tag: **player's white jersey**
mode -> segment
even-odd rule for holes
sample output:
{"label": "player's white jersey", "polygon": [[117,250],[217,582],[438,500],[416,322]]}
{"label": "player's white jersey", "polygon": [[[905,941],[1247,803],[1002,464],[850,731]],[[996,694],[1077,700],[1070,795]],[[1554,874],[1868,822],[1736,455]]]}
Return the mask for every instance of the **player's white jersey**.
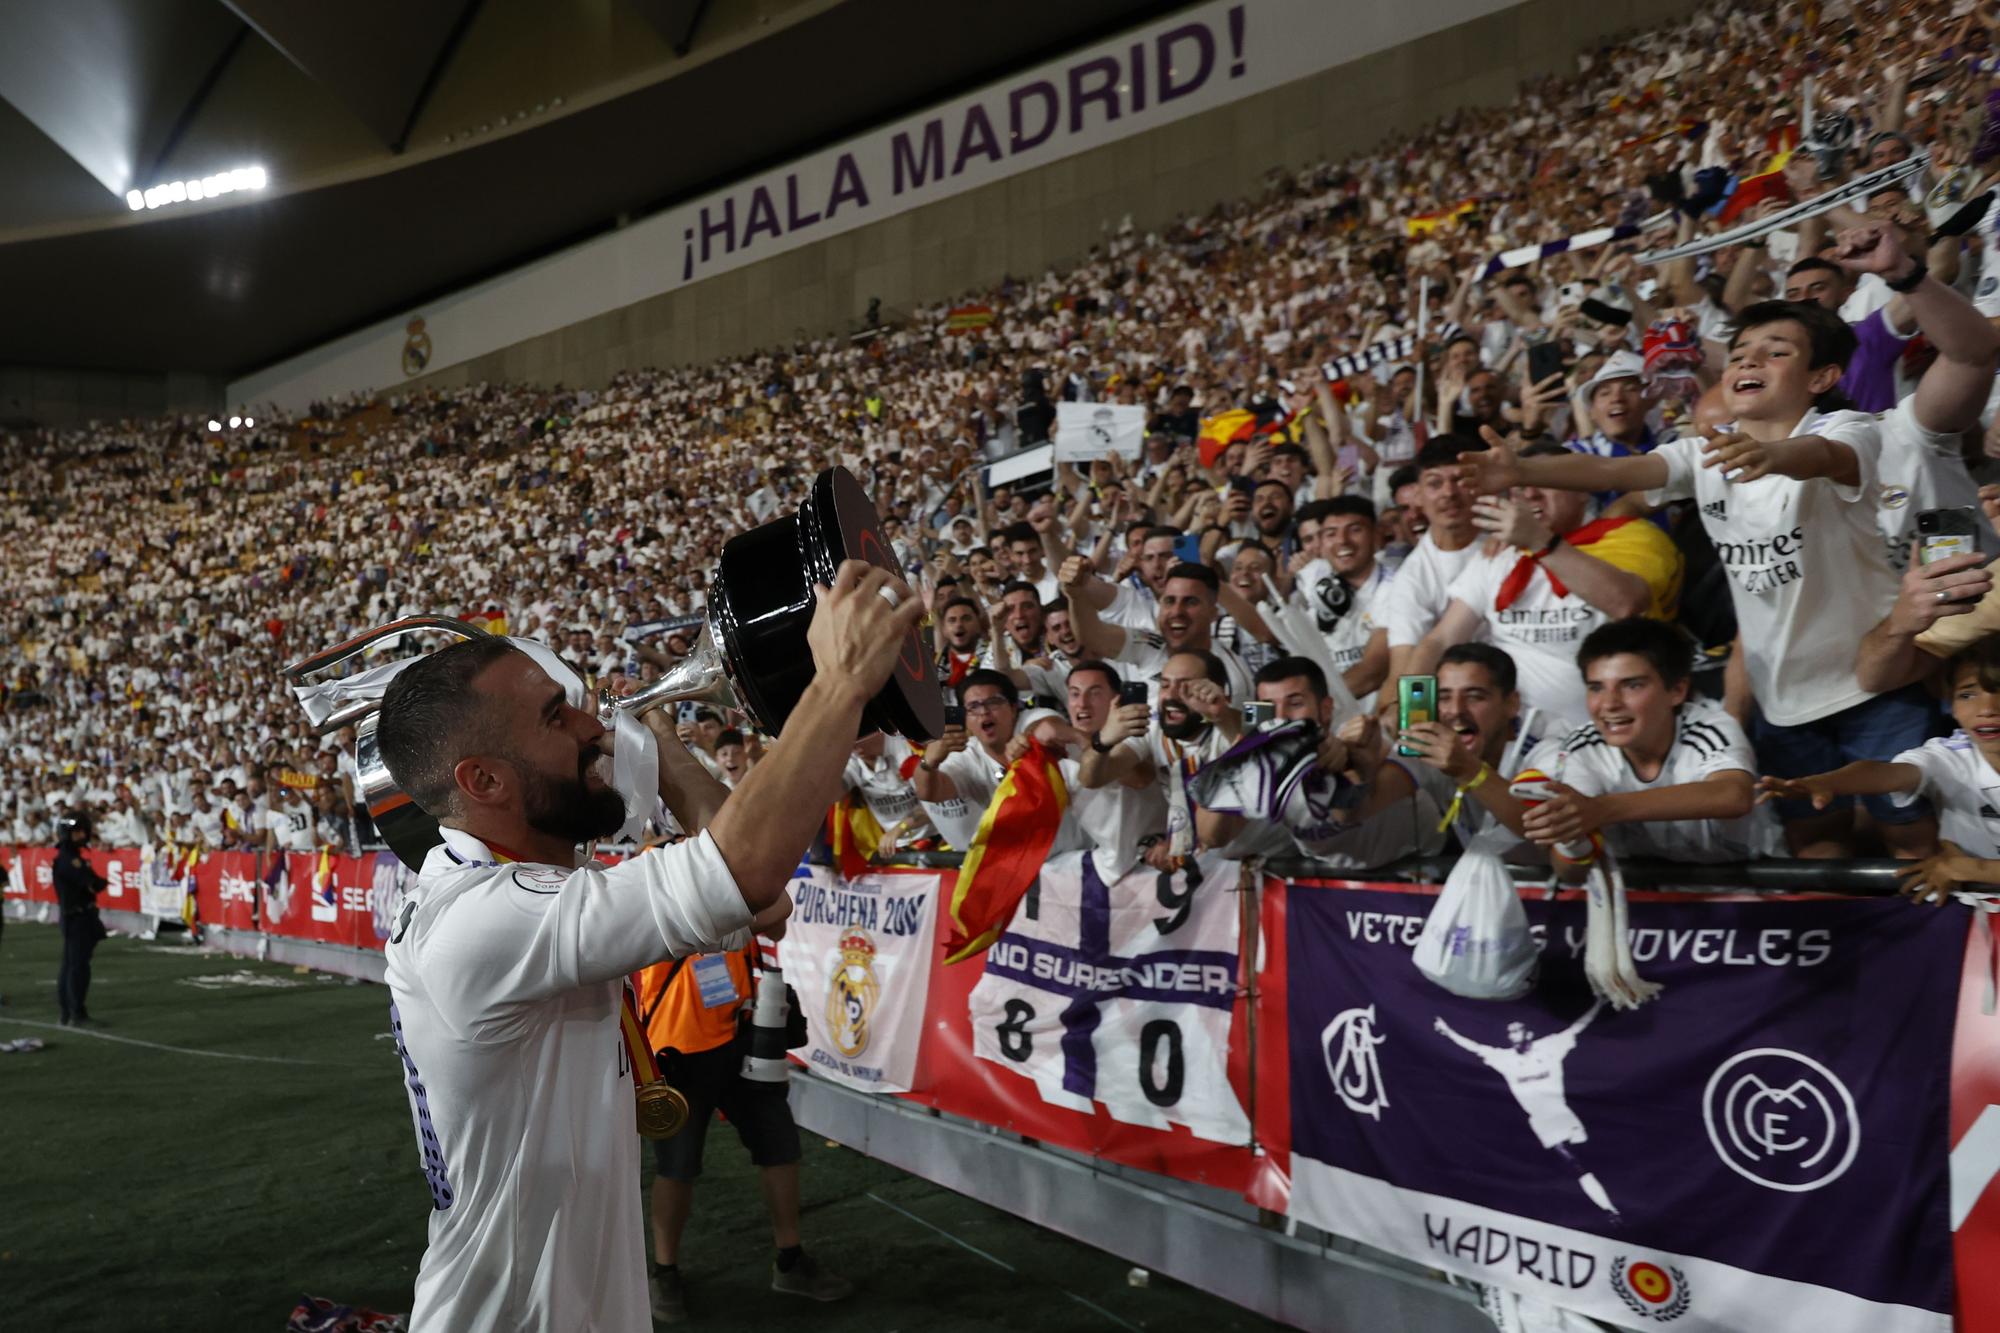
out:
{"label": "player's white jersey", "polygon": [[274,834],[279,851],[299,853],[315,851],[317,844],[314,833],[315,813],[310,805],[301,802],[275,805],[260,816],[260,825]]}
{"label": "player's white jersey", "polygon": [[1477,1053],[1480,1059],[1504,1078],[1510,1091],[1529,1118],[1530,1127],[1545,1148],[1587,1141],[1587,1130],[1567,1103],[1562,1064],[1577,1043],[1577,1033],[1565,1031],[1535,1040],[1525,1051],[1507,1047],[1481,1047]]}
{"label": "player's white jersey", "polygon": [[669,956],[743,948],[751,914],[709,835],[643,854],[614,868],[503,863],[478,839],[449,828],[396,911],[386,954],[392,1021],[434,1208],[410,1320],[415,1329],[593,1330],[644,1333],[651,1329],[638,1191],[639,1154],[633,1078],[619,1028],[625,976]]}
{"label": "player's white jersey", "polygon": [[1895,795],[1898,804],[1909,804],[1920,796],[1932,802],[1939,819],[1939,838],[1955,843],[1971,856],[2000,859],[2000,776],[1976,748],[1970,736],[1961,729],[1949,737],[1931,739],[1922,746],[1896,755],[1894,762],[1913,765],[1923,771],[1922,785],[1916,793]]}
{"label": "player's white jersey", "polygon": [[[1642,782],[1631,769],[1623,751],[1609,745],[1593,725],[1544,742],[1528,756],[1527,767],[1538,769],[1589,797],[1615,792],[1638,792],[1700,782],[1721,772],[1758,773],[1753,750],[1741,727],[1715,701],[1692,698],[1678,710],[1675,739],[1656,779]],[[1781,853],[1780,833],[1766,806],[1759,805],[1744,817],[1730,820],[1682,820],[1611,824],[1602,830],[1608,844],[1619,855],[1667,858],[1695,862],[1723,862]]]}

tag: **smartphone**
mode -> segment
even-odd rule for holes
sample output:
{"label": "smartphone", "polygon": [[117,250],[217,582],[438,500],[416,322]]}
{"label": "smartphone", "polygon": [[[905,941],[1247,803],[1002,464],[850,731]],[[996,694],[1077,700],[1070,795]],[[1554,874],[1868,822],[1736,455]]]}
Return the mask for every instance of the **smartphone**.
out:
{"label": "smartphone", "polygon": [[694,722],[699,706],[696,701],[681,701],[677,709],[677,719],[679,723],[686,724]]}
{"label": "smartphone", "polygon": [[[1414,725],[1436,720],[1436,677],[1428,676],[1403,676],[1398,682],[1398,733],[1406,732]],[[1419,751],[1399,743],[1396,753],[1405,757],[1415,757]]]}
{"label": "smartphone", "polygon": [[1119,706],[1138,705],[1145,706],[1150,704],[1149,688],[1145,682],[1134,681],[1122,683],[1119,698]]}
{"label": "smartphone", "polygon": [[1257,487],[1257,482],[1254,478],[1244,475],[1236,474],[1229,477],[1228,484],[1232,490],[1247,495],[1253,495]]}
{"label": "smartphone", "polygon": [[1560,342],[1551,340],[1529,346],[1527,353],[1528,377],[1527,382],[1530,386],[1540,384],[1550,376],[1562,373],[1565,368],[1564,348]]}
{"label": "smartphone", "polygon": [[1255,731],[1275,719],[1275,704],[1267,701],[1247,701],[1241,705],[1242,726],[1245,732]]}
{"label": "smartphone", "polygon": [[965,723],[966,714],[962,705],[949,703],[944,706],[944,721],[947,728],[955,727],[963,729]]}
{"label": "smartphone", "polygon": [[1768,234],[1766,238],[1767,255],[1774,264],[1782,264],[1789,265],[1797,260],[1799,252],[1799,234],[1793,231],[1782,229]]}
{"label": "smartphone", "polygon": [[1976,552],[1980,518],[1979,512],[1970,506],[1919,511],[1917,518],[1917,529],[1920,539],[1919,564],[1927,565],[1956,555],[1969,554]]}

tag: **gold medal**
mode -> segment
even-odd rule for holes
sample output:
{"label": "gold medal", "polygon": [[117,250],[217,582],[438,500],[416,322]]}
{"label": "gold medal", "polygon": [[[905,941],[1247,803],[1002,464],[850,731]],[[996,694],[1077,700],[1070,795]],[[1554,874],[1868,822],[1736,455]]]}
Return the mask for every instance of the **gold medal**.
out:
{"label": "gold medal", "polygon": [[686,1124],[689,1114],[689,1104],[681,1092],[661,1079],[636,1088],[637,1132],[649,1139],[665,1139],[676,1135]]}

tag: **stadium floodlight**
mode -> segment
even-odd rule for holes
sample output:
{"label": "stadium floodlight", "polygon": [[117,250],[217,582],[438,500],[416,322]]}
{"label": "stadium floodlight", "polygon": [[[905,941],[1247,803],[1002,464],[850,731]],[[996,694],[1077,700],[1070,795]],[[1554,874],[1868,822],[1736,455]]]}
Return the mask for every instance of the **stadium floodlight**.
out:
{"label": "stadium floodlight", "polygon": [[228,423],[231,429],[239,428],[243,423],[241,416],[231,416]]}
{"label": "stadium floodlight", "polygon": [[134,189],[127,192],[126,201],[132,210],[155,209],[169,204],[215,198],[241,190],[260,191],[268,186],[269,175],[262,166],[247,166],[198,178],[165,182],[142,191]]}
{"label": "stadium floodlight", "polygon": [[243,418],[243,425],[245,429],[254,428],[254,419],[247,416]]}
{"label": "stadium floodlight", "polygon": [[219,433],[223,428],[222,424],[219,420],[213,419],[208,420],[208,430],[212,433]]}

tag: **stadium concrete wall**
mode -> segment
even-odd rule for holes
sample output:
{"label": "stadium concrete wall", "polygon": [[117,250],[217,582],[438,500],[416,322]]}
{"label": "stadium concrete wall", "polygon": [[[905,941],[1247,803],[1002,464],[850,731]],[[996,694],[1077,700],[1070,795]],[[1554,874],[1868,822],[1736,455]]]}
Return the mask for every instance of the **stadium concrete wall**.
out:
{"label": "stadium concrete wall", "polygon": [[[560,305],[557,270],[590,246],[610,246],[619,233],[495,281],[411,317],[428,317],[432,371],[405,380],[390,366],[404,339],[401,321],[390,321],[237,382],[229,388],[232,403],[301,406],[302,395],[495,381],[596,386],[625,369],[689,364],[853,329],[876,298],[888,318],[908,308],[1077,260],[1127,216],[1146,230],[1225,200],[1253,195],[1267,170],[1364,152],[1392,133],[1416,129],[1450,108],[1507,104],[1525,80],[1575,70],[1575,57],[1613,35],[1660,25],[1692,12],[1695,0],[1538,0],[1493,11],[1490,0],[1438,0],[1393,7],[1315,0],[1310,21],[1323,29],[1326,14],[1355,15],[1360,57],[1241,96],[1222,88],[1206,109],[1042,163],[994,173],[1002,177],[753,261],[733,253],[733,266],[703,277],[692,229],[648,246],[645,270],[685,265],[679,285],[617,306],[472,354],[452,344],[472,336],[470,310],[483,301],[488,317],[520,318],[520,305]],[[629,249],[617,270],[630,289],[662,285],[656,273],[636,271]],[[1251,0],[1252,33],[1263,37],[1280,24]],[[1342,48],[1344,16],[1333,25],[1334,47]],[[1446,13],[1477,16],[1439,27]]]}

